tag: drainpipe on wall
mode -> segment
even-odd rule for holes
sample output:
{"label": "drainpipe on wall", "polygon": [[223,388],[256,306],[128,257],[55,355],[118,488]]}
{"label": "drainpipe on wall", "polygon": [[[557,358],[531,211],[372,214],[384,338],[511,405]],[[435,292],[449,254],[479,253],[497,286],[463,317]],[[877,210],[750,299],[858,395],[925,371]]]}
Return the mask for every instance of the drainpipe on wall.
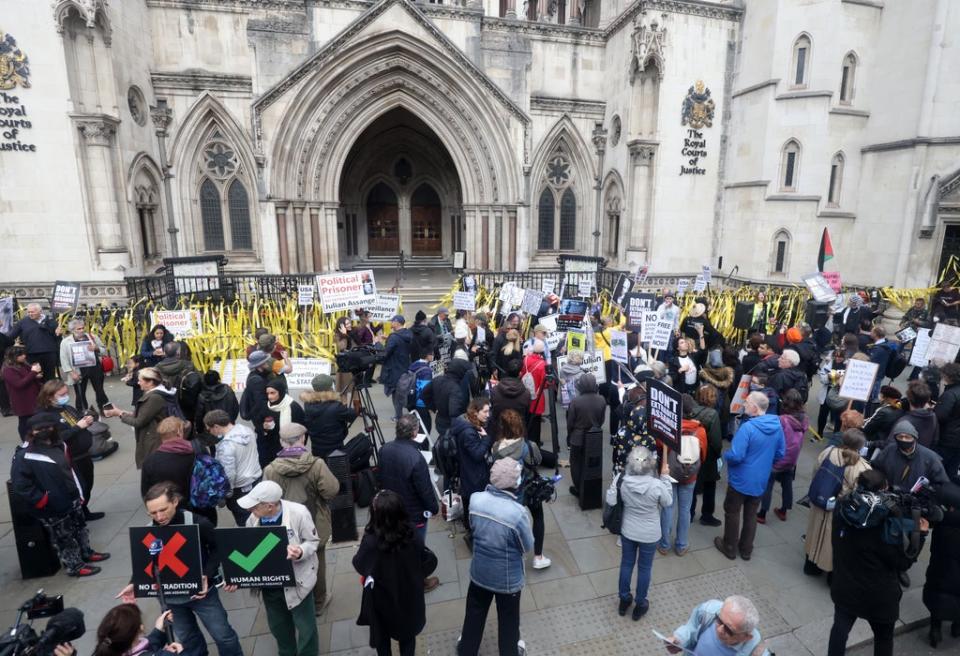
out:
{"label": "drainpipe on wall", "polygon": [[169,235],[169,241],[171,257],[179,257],[177,234],[171,185],[172,173],[170,172],[172,168],[167,156],[166,143],[167,129],[172,121],[172,110],[168,107],[166,99],[158,98],[156,106],[150,108],[151,119],[155,127],[155,132],[158,139],[160,159],[160,164],[163,174],[163,182],[167,211],[167,231]]}
{"label": "drainpipe on wall", "polygon": [[607,131],[603,126],[603,122],[596,122],[592,135],[592,141],[595,147],[598,158],[597,172],[595,178],[595,213],[594,230],[592,234],[594,238],[594,242],[593,257],[600,257],[601,218],[602,216],[602,190],[603,172],[607,135]]}

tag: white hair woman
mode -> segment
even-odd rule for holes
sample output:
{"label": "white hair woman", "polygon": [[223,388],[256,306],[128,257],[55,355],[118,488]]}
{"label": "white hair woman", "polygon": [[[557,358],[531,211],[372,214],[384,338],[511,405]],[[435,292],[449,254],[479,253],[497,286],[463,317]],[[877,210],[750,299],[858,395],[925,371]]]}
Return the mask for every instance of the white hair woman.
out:
{"label": "white hair woman", "polygon": [[[660,508],[672,506],[673,500],[671,480],[667,475],[669,467],[665,457],[657,475],[658,466],[656,453],[645,447],[639,446],[632,449],[627,458],[624,473],[615,477],[606,495],[607,505],[616,505],[618,494],[623,502],[621,534],[622,547],[619,580],[619,615],[624,616],[632,603],[636,601],[631,618],[637,622],[649,609],[649,602],[646,598],[652,575],[652,566],[657,544],[661,537]],[[635,564],[637,569],[636,595],[630,595],[630,581]]]}

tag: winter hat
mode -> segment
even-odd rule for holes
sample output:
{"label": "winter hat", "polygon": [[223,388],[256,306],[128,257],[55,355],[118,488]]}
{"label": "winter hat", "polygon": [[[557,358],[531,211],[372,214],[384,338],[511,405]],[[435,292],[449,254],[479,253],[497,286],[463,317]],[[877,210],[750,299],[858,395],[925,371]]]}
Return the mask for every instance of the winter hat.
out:
{"label": "winter hat", "polygon": [[276,345],[277,340],[276,336],[268,333],[260,336],[258,339],[258,348],[268,353],[272,352]]}
{"label": "winter hat", "polygon": [[415,315],[415,321],[418,322],[425,320],[428,316],[422,311],[424,310],[418,310]]}
{"label": "winter hat", "polygon": [[279,437],[282,439],[292,440],[305,434],[307,431],[306,427],[298,423],[292,422],[281,427],[279,431]]}
{"label": "winter hat", "polygon": [[701,317],[705,313],[706,309],[705,305],[701,303],[696,303],[691,309],[689,314],[693,318],[697,318]]}
{"label": "winter hat", "polygon": [[447,315],[449,314],[449,310],[445,307],[441,307],[440,309],[439,307],[437,314],[440,315]]}
{"label": "winter hat", "polygon": [[469,336],[469,329],[465,321],[459,319],[454,329],[454,338],[458,340],[465,339]]}
{"label": "winter hat", "polygon": [[324,374],[318,374],[312,379],[311,383],[313,390],[317,392],[330,391],[334,390],[334,379],[332,376]]}
{"label": "winter hat", "polygon": [[288,390],[285,378],[281,377],[278,377],[273,379],[266,383],[266,388],[271,388],[277,390],[281,397],[285,395]]}
{"label": "winter hat", "polygon": [[893,432],[894,436],[901,435],[909,435],[916,441],[919,437],[919,433],[913,424],[905,420],[900,420],[894,427]]}
{"label": "winter hat", "polygon": [[270,354],[260,350],[253,350],[247,358],[248,366],[251,370],[256,369],[262,366],[272,359]]}
{"label": "winter hat", "polygon": [[798,343],[802,341],[802,335],[800,330],[795,327],[790,327],[786,332],[786,338],[789,343],[794,344]]}
{"label": "winter hat", "polygon": [[515,489],[517,488],[521,472],[521,467],[519,462],[512,458],[503,458],[496,461],[491,468],[489,479],[491,484],[495,487],[502,490]]}
{"label": "winter hat", "polygon": [[401,314],[400,316],[399,314],[394,316],[391,320],[391,322],[395,322],[400,324],[402,325],[406,323],[404,318]]}

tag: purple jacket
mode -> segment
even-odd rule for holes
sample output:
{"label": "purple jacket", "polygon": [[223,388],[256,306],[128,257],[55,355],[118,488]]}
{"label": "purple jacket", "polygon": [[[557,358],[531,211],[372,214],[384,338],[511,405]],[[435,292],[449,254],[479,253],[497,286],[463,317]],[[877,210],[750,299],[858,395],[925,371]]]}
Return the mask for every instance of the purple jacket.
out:
{"label": "purple jacket", "polygon": [[798,415],[780,415],[779,418],[784,434],[786,450],[785,455],[773,464],[773,471],[786,471],[796,467],[803,443],[803,438],[809,425],[809,421],[805,414]]}

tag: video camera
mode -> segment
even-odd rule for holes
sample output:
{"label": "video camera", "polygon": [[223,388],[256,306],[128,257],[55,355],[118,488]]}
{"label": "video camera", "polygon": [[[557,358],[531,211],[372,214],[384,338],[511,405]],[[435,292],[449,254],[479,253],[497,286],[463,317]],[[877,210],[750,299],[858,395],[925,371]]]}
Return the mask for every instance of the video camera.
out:
{"label": "video camera", "polygon": [[378,364],[382,364],[385,359],[385,350],[371,345],[352,348],[337,354],[336,359],[338,370],[345,373],[362,374],[371,370]]}
{"label": "video camera", "polygon": [[[51,656],[56,645],[80,638],[85,632],[83,612],[75,608],[64,608],[62,596],[49,597],[41,590],[35,595],[20,606],[15,624],[0,637],[0,656]],[[51,617],[42,633],[38,635],[29,622],[22,623],[24,616],[29,620]]]}
{"label": "video camera", "polygon": [[909,518],[918,514],[920,518],[925,518],[931,523],[941,522],[943,518],[943,511],[937,498],[935,490],[931,486],[929,480],[921,475],[909,492],[899,491],[889,491],[885,493],[886,503],[892,516]]}

